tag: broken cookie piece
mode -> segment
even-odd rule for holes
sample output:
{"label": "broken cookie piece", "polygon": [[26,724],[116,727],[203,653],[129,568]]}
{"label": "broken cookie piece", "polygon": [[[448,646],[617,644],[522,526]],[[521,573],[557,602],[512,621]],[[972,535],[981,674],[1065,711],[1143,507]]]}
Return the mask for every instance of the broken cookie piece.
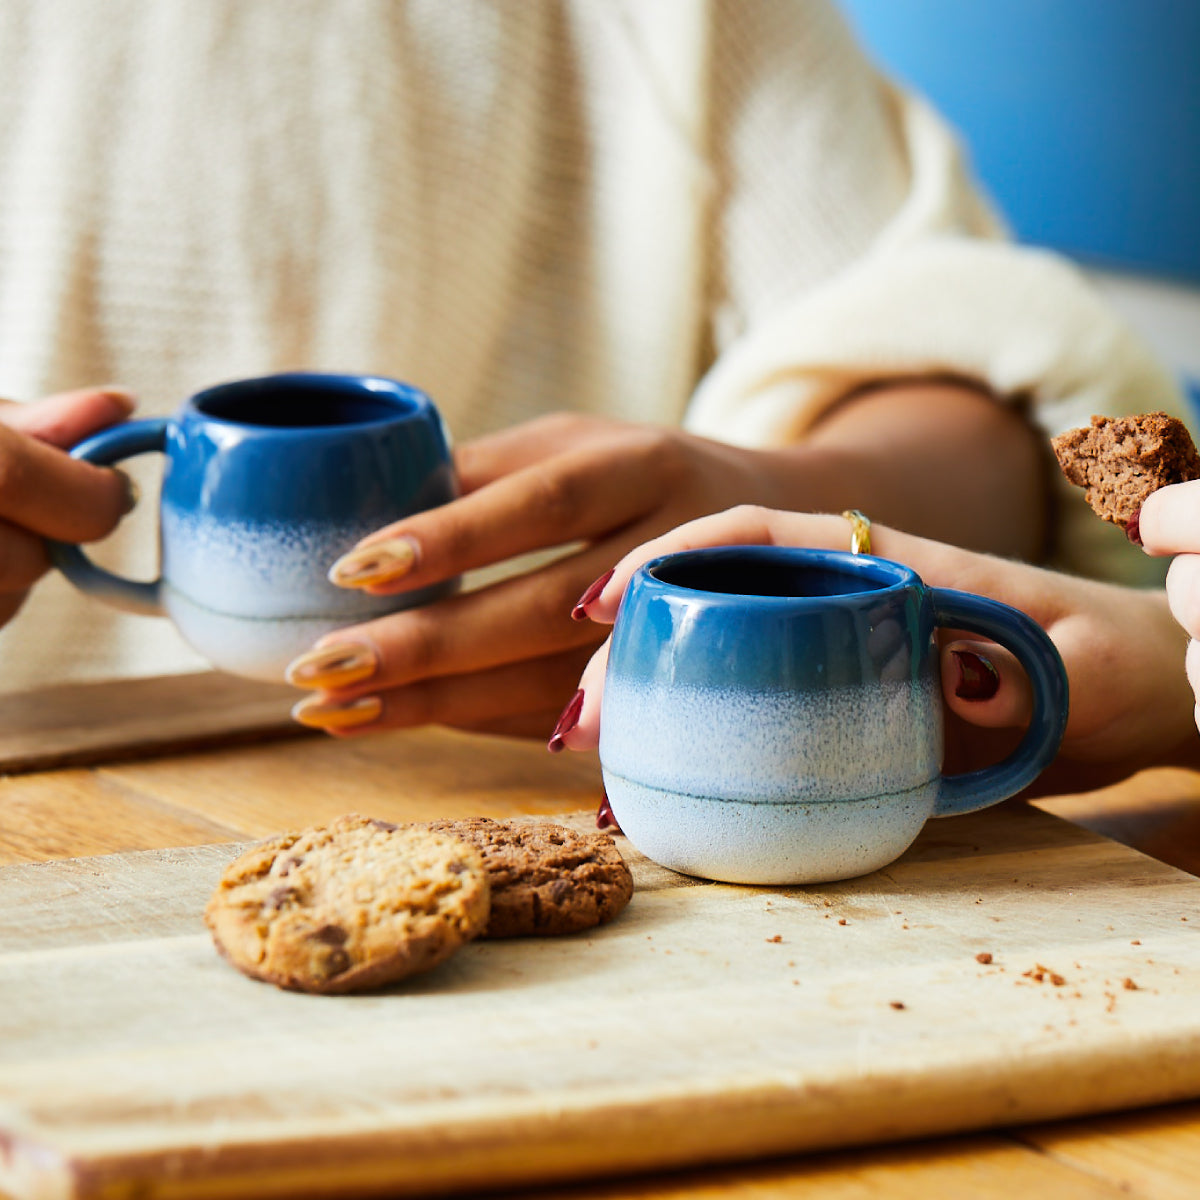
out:
{"label": "broken cookie piece", "polygon": [[1135,517],[1147,497],[1159,488],[1200,477],[1200,456],[1184,423],[1162,411],[1120,418],[1093,416],[1090,426],[1069,430],[1050,440],[1063,474],[1072,483],[1085,489],[1085,499],[1099,516],[1125,530],[1132,540],[1138,540]]}

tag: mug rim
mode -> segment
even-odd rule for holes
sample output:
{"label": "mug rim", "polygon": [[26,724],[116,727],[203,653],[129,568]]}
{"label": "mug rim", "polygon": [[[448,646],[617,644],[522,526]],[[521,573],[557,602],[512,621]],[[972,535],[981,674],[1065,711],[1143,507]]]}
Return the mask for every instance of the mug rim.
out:
{"label": "mug rim", "polygon": [[[759,543],[697,548],[660,555],[642,564],[634,574],[645,584],[683,596],[698,596],[714,602],[741,603],[748,601],[770,605],[826,604],[831,600],[869,595],[874,596],[922,583],[915,570],[905,564],[872,555],[811,547],[795,547]],[[869,580],[876,586],[860,591],[831,592],[813,596],[797,595],[773,595],[754,592],[715,591],[681,584],[661,578],[657,572],[668,564],[746,558],[775,561],[790,561],[811,565],[825,565]]]}
{"label": "mug rim", "polygon": [[[333,428],[368,428],[427,417],[433,410],[432,398],[419,387],[391,377],[367,373],[311,371],[303,370],[281,372],[229,380],[202,388],[188,397],[180,409],[180,419],[194,419],[239,430],[260,433],[285,433],[291,436],[327,434]],[[394,410],[339,426],[319,425],[280,426],[240,419],[223,413],[210,411],[203,405],[242,392],[252,396],[268,390],[293,385],[314,383],[327,388],[332,393],[370,397],[392,406]]]}

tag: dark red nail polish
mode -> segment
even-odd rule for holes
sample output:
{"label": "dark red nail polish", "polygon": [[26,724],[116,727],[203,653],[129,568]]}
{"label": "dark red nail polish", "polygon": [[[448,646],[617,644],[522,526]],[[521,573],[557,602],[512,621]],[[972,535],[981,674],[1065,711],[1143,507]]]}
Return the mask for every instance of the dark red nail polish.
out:
{"label": "dark red nail polish", "polygon": [[572,619],[579,621],[587,619],[587,607],[596,599],[613,576],[615,568],[612,568],[589,585],[572,609],[571,614]]}
{"label": "dark red nail polish", "polygon": [[552,753],[557,753],[565,749],[564,735],[574,728],[578,722],[581,713],[584,697],[584,690],[578,689],[563,711],[558,720],[547,745],[548,750]]}
{"label": "dark red nail polish", "polygon": [[959,677],[954,693],[959,698],[971,701],[982,701],[992,699],[999,689],[1000,681],[999,673],[993,664],[985,658],[972,652],[956,650],[952,652],[959,668]]}
{"label": "dark red nail polish", "polygon": [[1125,527],[1125,532],[1129,541],[1135,545],[1140,546],[1143,544],[1140,534],[1140,507],[1128,520]]}
{"label": "dark red nail polish", "polygon": [[610,830],[616,833],[622,832],[612,810],[609,799],[605,793],[602,798],[596,817],[596,827],[600,830]]}

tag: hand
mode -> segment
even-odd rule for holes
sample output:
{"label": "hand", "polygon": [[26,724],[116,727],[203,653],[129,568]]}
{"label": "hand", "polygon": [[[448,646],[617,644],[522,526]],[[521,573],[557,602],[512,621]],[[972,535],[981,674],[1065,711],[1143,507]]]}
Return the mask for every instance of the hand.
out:
{"label": "hand", "polygon": [[49,568],[43,538],[75,542],[92,541],[106,536],[133,505],[130,480],[115,470],[71,459],[64,451],[88,435],[126,418],[134,407],[132,397],[121,389],[85,389],[57,394],[29,404],[0,401],[0,625],[8,621],[20,607],[30,586]]}
{"label": "hand", "polygon": [[591,418],[562,415],[544,418],[462,446],[456,458],[463,494],[457,501],[402,521],[370,537],[337,564],[331,578],[374,595],[391,594],[549,549],[558,557],[431,605],[394,614],[328,635],[289,668],[288,681],[316,692],[296,707],[297,719],[341,736],[432,722],[503,733],[545,736],[603,632],[588,623],[570,620],[571,608],[588,582],[633,546],[692,517],[761,495],[767,485],[759,454],[678,432]]}
{"label": "hand", "polygon": [[[1024,611],[1048,632],[1064,660],[1070,681],[1071,711],[1060,756],[1027,795],[1092,789],[1157,763],[1195,763],[1197,744],[1191,720],[1191,699],[1181,670],[1183,642],[1161,593],[1102,584],[929,541],[875,524],[871,531],[873,553],[911,565],[927,584],[985,595]],[[1012,654],[992,642],[961,639],[948,632],[939,638],[943,692],[948,709],[946,770],[955,772],[984,766],[1012,748],[1031,716],[1032,698],[1028,679]],[[618,563],[611,578],[586,605],[587,616],[600,624],[612,624],[625,586],[637,565],[662,553],[723,544],[776,544],[848,549],[850,528],[845,518],[743,507],[693,522],[635,549]],[[592,749],[598,742],[607,643],[591,659],[580,680],[581,695],[568,710],[551,748]]]}
{"label": "hand", "polygon": [[[426,585],[480,568],[494,568],[487,585],[430,606],[403,612],[329,635],[289,667],[288,681],[315,692],[293,709],[297,720],[342,736],[433,722],[499,733],[546,736],[601,634],[568,616],[585,585],[634,546],[696,517],[746,502],[802,512],[862,506],[880,517],[951,540],[972,539],[1005,553],[1030,554],[1041,544],[1041,448],[1018,415],[971,385],[909,382],[867,390],[844,400],[800,440],[775,450],[749,450],[671,430],[574,415],[545,417],[463,446],[456,457],[464,495],[459,500],[371,535],[336,564],[330,578],[341,585],[383,595]],[[495,566],[529,554],[520,573],[496,579]]]}
{"label": "hand", "polygon": [[[1154,555],[1176,555],[1168,570],[1166,592],[1171,612],[1189,638],[1185,658],[1186,675],[1196,698],[1200,702],[1200,480],[1161,488],[1148,498],[1139,513],[1139,533],[1144,549]],[[1200,703],[1194,713],[1196,724],[1200,728]]]}

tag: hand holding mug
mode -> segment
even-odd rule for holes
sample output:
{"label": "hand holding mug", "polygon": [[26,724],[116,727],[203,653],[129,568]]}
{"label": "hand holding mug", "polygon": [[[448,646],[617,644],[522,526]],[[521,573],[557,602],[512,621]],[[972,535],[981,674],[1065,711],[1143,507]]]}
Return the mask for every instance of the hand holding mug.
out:
{"label": "hand holding mug", "polygon": [[[1020,608],[1046,630],[1068,666],[1073,696],[1060,754],[1026,791],[1044,795],[1104,786],[1148,766],[1165,763],[1187,765],[1195,759],[1190,690],[1178,666],[1183,644],[1161,593],[1099,583],[942,544],[877,525],[871,530],[876,554],[913,566],[927,584],[969,591]],[[974,641],[961,635],[942,635],[940,642],[942,697],[946,705],[947,754],[973,768],[995,760],[999,742],[1006,753],[1029,723],[1033,707],[1033,690],[1016,657],[994,641]],[[585,594],[580,614],[611,625],[630,579],[641,564],[654,557],[695,548],[736,544],[789,545],[837,549],[849,546],[851,529],[842,517],[788,512],[745,506],[686,524],[634,550]],[[606,642],[583,673],[578,696],[565,713],[551,748],[587,749],[598,746],[609,646]]]}

